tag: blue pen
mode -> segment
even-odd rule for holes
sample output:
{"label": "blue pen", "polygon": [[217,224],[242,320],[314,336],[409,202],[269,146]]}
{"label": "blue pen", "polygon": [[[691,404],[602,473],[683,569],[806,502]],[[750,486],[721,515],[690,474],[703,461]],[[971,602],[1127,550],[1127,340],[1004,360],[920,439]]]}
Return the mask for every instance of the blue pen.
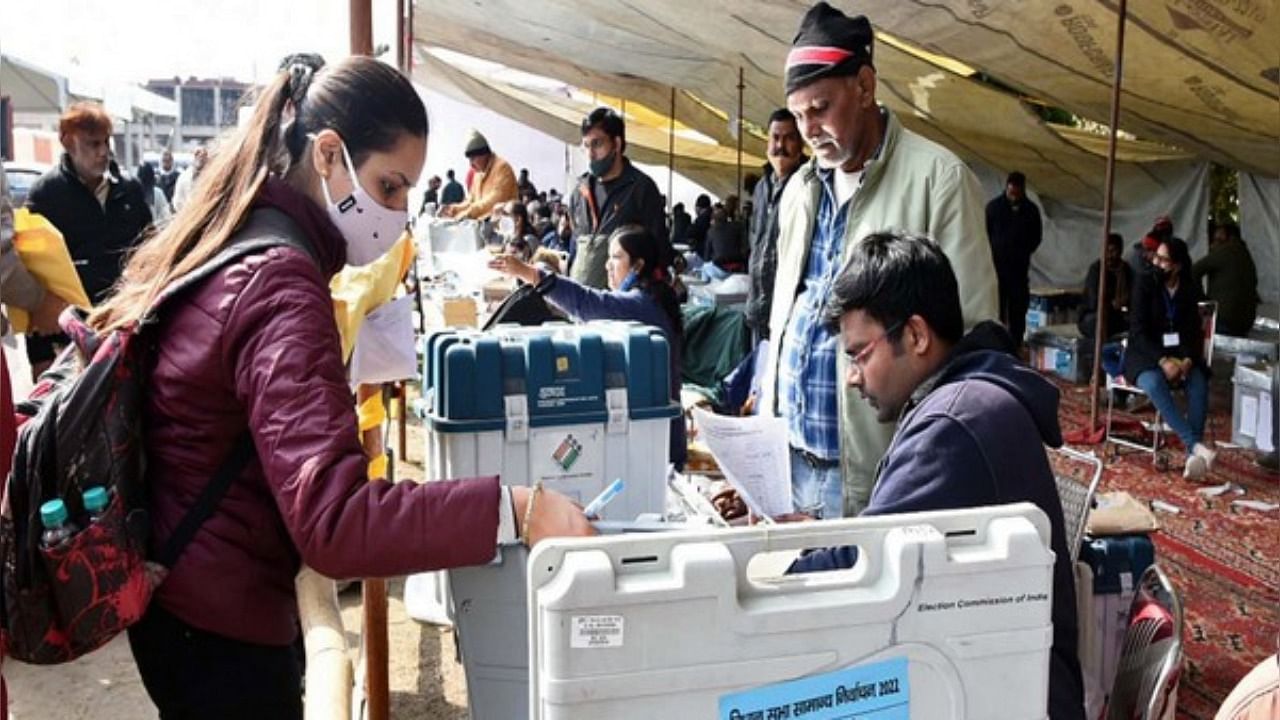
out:
{"label": "blue pen", "polygon": [[605,507],[610,502],[624,489],[625,484],[622,478],[617,478],[584,508],[584,514],[589,517],[598,517],[600,513]]}

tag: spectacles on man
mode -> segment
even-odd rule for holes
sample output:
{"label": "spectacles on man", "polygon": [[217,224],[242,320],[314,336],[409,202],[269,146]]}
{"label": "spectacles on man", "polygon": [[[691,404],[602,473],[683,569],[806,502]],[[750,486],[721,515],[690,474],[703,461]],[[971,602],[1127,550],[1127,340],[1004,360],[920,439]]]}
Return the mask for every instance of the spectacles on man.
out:
{"label": "spectacles on man", "polygon": [[863,365],[868,359],[878,343],[899,330],[905,325],[906,320],[902,320],[895,323],[885,330],[880,336],[866,344],[863,348],[856,353],[850,356],[850,369],[856,372],[858,377],[861,377],[864,371]]}

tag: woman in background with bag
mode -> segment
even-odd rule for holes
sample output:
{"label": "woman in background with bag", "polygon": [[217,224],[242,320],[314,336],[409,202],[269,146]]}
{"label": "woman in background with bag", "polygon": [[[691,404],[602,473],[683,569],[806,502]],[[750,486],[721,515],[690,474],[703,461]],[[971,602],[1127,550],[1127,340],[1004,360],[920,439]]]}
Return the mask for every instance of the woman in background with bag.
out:
{"label": "woman in background with bag", "polygon": [[373,58],[353,57],[326,68],[317,56],[294,56],[258,96],[251,122],[218,147],[187,205],[132,256],[115,295],[92,315],[91,324],[102,333],[138,322],[165,287],[232,244],[256,237],[280,239],[280,244],[236,260],[163,309],[150,331],[155,350],[149,364],[146,439],[153,542],[162,545],[247,430],[255,453],[157,590],[145,618],[128,632],[146,689],[165,718],[302,717],[294,578],[301,562],[330,577],[383,577],[489,562],[499,540],[532,543],[551,535],[583,535],[592,532],[580,509],[555,492],[500,486],[498,477],[421,484],[368,481],[327,282],[345,264],[368,264],[387,251],[406,228],[408,191],[417,181],[425,160],[428,121],[420,98],[405,76]]}

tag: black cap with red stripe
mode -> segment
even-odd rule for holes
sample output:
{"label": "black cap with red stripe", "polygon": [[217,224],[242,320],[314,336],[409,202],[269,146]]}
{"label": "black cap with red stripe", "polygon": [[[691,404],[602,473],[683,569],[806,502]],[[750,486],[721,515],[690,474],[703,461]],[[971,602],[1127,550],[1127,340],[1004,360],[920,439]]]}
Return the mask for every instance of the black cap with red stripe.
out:
{"label": "black cap with red stripe", "polygon": [[785,89],[788,94],[821,78],[855,74],[864,65],[872,65],[873,33],[869,20],[861,15],[850,17],[825,2],[819,2],[805,14],[786,60],[785,73]]}

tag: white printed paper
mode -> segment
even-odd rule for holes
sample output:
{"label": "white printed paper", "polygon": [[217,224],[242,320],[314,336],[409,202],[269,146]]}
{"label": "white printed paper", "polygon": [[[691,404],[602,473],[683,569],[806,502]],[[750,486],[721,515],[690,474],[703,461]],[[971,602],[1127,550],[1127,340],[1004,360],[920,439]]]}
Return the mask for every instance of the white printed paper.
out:
{"label": "white printed paper", "polygon": [[787,427],[783,419],[771,416],[733,417],[717,415],[695,408],[694,418],[700,437],[706,444],[730,484],[737,490],[753,513],[767,518],[792,512],[790,461]]}
{"label": "white printed paper", "polygon": [[412,315],[413,309],[413,296],[405,295],[392,300],[370,312],[365,318],[358,333],[350,364],[350,378],[353,386],[360,384],[375,384],[417,377],[417,357]]}
{"label": "white printed paper", "polygon": [[1263,391],[1259,395],[1258,418],[1256,428],[1256,444],[1258,449],[1264,452],[1270,452],[1274,450],[1273,437],[1273,403],[1271,393]]}
{"label": "white printed paper", "polygon": [[624,617],[619,615],[572,616],[571,647],[577,649],[586,649],[622,647],[624,643]]}
{"label": "white printed paper", "polygon": [[1241,435],[1248,437],[1254,437],[1257,433],[1258,407],[1258,399],[1249,395],[1242,395],[1239,411],[1240,413],[1240,420],[1239,431]]}

